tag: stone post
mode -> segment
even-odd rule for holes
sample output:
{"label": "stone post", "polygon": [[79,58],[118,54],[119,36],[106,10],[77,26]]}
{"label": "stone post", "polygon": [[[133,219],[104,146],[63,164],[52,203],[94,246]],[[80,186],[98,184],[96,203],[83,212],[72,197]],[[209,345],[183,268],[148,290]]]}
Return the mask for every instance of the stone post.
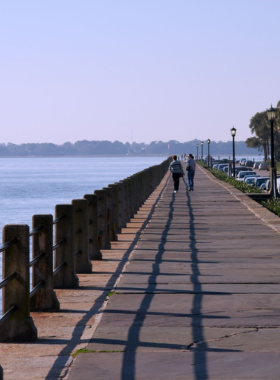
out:
{"label": "stone post", "polygon": [[125,224],[130,220],[129,206],[128,191],[128,183],[126,179],[123,180],[119,182],[123,185],[123,217],[122,219]]}
{"label": "stone post", "polygon": [[114,191],[112,187],[107,187],[102,189],[106,192],[107,210],[107,235],[109,240],[112,241],[116,241],[118,240],[117,235],[115,230],[114,213]]}
{"label": "stone post", "polygon": [[87,194],[83,197],[88,200],[88,206],[89,228],[89,258],[92,260],[101,260],[102,258],[102,254],[99,248],[98,241],[98,228],[97,207],[97,196],[93,194]]}
{"label": "stone post", "polygon": [[133,214],[132,201],[133,197],[132,192],[132,184],[130,178],[126,178],[128,179],[123,180],[127,182],[127,194],[128,208],[128,212],[129,220],[133,217],[134,213]]}
{"label": "stone post", "polygon": [[148,174],[147,174],[148,172],[146,168],[142,173],[143,173],[142,182],[143,180],[143,192],[142,205],[145,202],[148,197],[148,190],[147,192],[148,186]]}
{"label": "stone post", "polygon": [[108,187],[113,189],[113,218],[114,230],[116,234],[120,233],[121,232],[120,221],[121,208],[120,195],[119,184],[117,183],[113,184],[109,184]]}
{"label": "stone post", "polygon": [[59,302],[53,289],[54,288],[53,275],[53,215],[34,215],[32,219],[33,223],[33,230],[42,226],[44,227],[37,232],[33,234],[32,251],[33,260],[42,255],[39,261],[35,262],[33,268],[32,285],[33,289],[41,283],[44,285],[30,298],[30,304],[31,310],[40,310],[44,311],[51,310],[59,310],[60,306]]}
{"label": "stone post", "polygon": [[89,258],[89,235],[88,231],[89,227],[88,207],[88,203],[87,199],[73,199],[72,202],[74,209],[74,221],[75,241],[74,245],[75,259],[75,263],[76,273],[92,273],[92,266],[91,262]]}
{"label": "stone post", "polygon": [[76,274],[75,263],[74,238],[74,210],[73,205],[69,204],[62,204],[60,205],[56,205],[55,210],[55,215],[56,219],[62,218],[55,224],[55,255],[54,262],[55,266],[54,277],[54,288],[77,288],[79,285],[79,280]]}
{"label": "stone post", "polygon": [[97,206],[98,228],[98,244],[100,249],[109,249],[111,248],[111,244],[108,238],[107,233],[107,198],[106,191],[104,190],[95,190],[94,194],[97,196]]}
{"label": "stone post", "polygon": [[132,215],[133,217],[136,213],[138,209],[137,204],[137,192],[138,194],[137,183],[136,176],[135,174],[130,177],[129,178],[131,183],[131,187],[132,205]]}
{"label": "stone post", "polygon": [[144,203],[147,199],[149,195],[148,190],[149,183],[148,180],[149,176],[148,178],[148,169],[145,169],[143,172],[143,199],[142,203]]}
{"label": "stone post", "polygon": [[2,303],[3,317],[14,306],[14,310],[10,316],[2,321],[0,331],[0,342],[31,342],[37,340],[37,330],[30,315],[30,299],[29,286],[30,282],[29,269],[29,227],[26,225],[20,225],[12,224],[10,225],[5,225],[3,229],[3,244],[15,239],[15,243],[7,247],[3,253],[3,264],[2,271],[3,279],[16,273],[17,277],[7,283],[3,289],[2,298]]}
{"label": "stone post", "polygon": [[124,191],[124,183],[120,181],[116,183],[118,187],[119,195],[119,225],[121,228],[126,226],[125,212],[125,208]]}

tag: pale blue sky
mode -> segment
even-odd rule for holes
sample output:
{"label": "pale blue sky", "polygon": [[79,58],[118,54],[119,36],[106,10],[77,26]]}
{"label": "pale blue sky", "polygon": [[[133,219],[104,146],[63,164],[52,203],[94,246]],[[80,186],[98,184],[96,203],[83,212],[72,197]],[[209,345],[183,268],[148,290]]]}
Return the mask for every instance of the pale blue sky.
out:
{"label": "pale blue sky", "polygon": [[280,99],[280,60],[279,37],[280,0],[63,0],[0,0],[0,117],[1,129],[0,142],[24,143],[29,142],[51,142],[59,144],[67,141],[88,140],[132,141],[148,143],[155,140],[167,141],[173,139],[183,142],[195,139],[222,141],[231,140],[230,129],[234,124],[237,130],[237,140],[244,140],[250,136],[249,121],[254,114],[269,107],[271,103],[275,106]]}

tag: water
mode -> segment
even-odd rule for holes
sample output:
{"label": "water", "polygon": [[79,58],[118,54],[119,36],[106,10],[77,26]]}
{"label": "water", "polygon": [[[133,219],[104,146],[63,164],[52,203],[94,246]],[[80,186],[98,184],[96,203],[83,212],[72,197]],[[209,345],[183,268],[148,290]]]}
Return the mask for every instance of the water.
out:
{"label": "water", "polygon": [[[132,157],[86,157],[40,158],[0,158],[0,220],[1,232],[0,237],[2,243],[2,229],[4,225],[13,223],[20,224],[27,224],[31,227],[32,216],[35,214],[54,214],[54,209],[56,204],[60,204],[71,203],[72,199],[80,199],[86,194],[92,193],[96,190],[123,179],[144,169],[162,162],[166,158],[162,157]],[[0,272],[2,275],[2,257],[0,253]]]}
{"label": "water", "polygon": [[123,179],[133,174],[151,166],[161,163],[165,159],[161,157],[74,157],[68,158],[0,158],[0,225],[2,230],[3,225],[13,223],[25,223],[31,226],[31,219],[34,214],[53,214],[55,205],[63,203],[71,203],[72,199],[83,198],[84,194],[91,193],[108,185]]}

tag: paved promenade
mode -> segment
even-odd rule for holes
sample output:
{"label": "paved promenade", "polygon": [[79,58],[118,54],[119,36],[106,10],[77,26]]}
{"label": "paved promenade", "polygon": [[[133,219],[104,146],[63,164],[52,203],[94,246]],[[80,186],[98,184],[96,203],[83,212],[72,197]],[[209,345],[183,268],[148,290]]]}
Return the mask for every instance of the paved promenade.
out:
{"label": "paved promenade", "polygon": [[[102,250],[104,261],[93,262],[93,273],[79,275],[80,287],[74,290],[61,289],[56,291],[62,309],[58,312],[32,313],[39,339],[35,343],[23,344],[0,344],[0,364],[4,367],[4,380],[31,380],[56,379],[81,380],[119,380],[258,379],[280,379],[280,219],[229,185],[217,180],[204,169],[199,168],[196,174],[194,192],[188,193],[185,182],[181,180],[179,192],[174,195],[172,181],[168,173],[159,186],[119,236],[119,241],[112,243],[112,250]],[[73,358],[72,354],[82,349],[86,351]],[[112,289],[116,292],[106,297]]]}
{"label": "paved promenade", "polygon": [[125,230],[121,237],[122,242],[136,242],[124,271],[117,283],[103,310],[99,323],[84,353],[78,355],[71,366],[67,379],[72,380],[113,380],[248,379],[280,379],[280,235],[280,219],[237,190],[215,179],[203,169],[197,169],[194,192],[188,193],[186,183],[181,180],[179,192],[173,195],[172,179],[167,180],[167,176]]}

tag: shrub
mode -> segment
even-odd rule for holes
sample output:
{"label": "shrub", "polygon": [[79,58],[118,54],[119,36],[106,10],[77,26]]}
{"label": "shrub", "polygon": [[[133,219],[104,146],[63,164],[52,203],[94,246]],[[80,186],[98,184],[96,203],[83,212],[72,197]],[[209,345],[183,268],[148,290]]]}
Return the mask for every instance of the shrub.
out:
{"label": "shrub", "polygon": [[228,183],[244,193],[262,193],[263,191],[258,188],[243,182],[244,181],[239,181],[234,178],[229,178],[227,174],[216,169],[209,168],[205,165],[201,165],[204,167],[208,169],[215,177]]}
{"label": "shrub", "polygon": [[269,210],[276,214],[276,215],[280,216],[280,200],[279,198],[275,199],[273,198],[268,199],[270,200],[262,201],[261,204]]}

